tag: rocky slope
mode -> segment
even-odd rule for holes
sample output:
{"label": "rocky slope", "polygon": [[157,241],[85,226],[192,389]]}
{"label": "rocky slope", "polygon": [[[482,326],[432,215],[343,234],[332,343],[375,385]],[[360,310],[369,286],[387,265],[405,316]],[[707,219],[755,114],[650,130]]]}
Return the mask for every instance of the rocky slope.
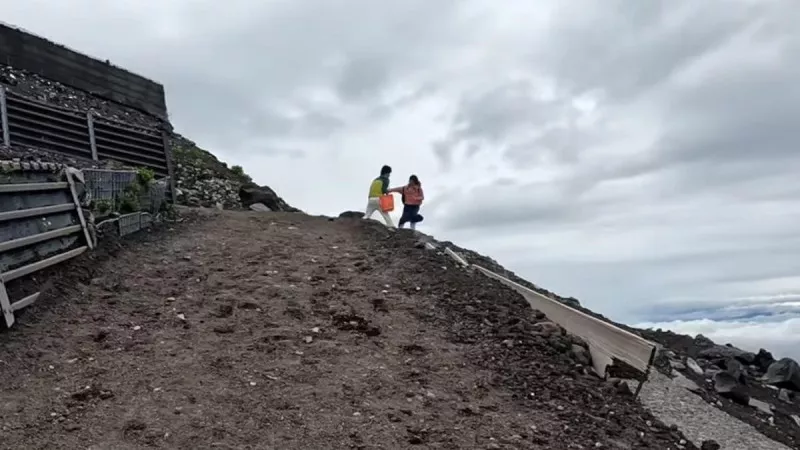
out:
{"label": "rocky slope", "polygon": [[258,202],[272,211],[295,212],[300,211],[291,206],[267,186],[259,186],[238,166],[229,167],[226,163],[220,161],[211,153],[198,147],[195,143],[175,132],[170,140],[174,161],[174,169],[177,181],[179,203],[191,206],[232,208],[249,207]]}
{"label": "rocky slope", "polygon": [[[446,241],[439,241],[416,232],[416,237],[424,242],[431,242],[440,248],[450,247],[471,263],[479,265],[549,297],[563,302],[572,307],[630,331],[662,346],[655,361],[655,368],[660,372],[675,379],[675,387],[694,393],[706,403],[736,419],[752,426],[765,436],[790,448],[800,448],[800,367],[797,362],[789,358],[776,360],[769,351],[762,349],[757,353],[745,351],[730,344],[720,345],[701,335],[693,337],[662,330],[639,329],[616,323],[601,315],[583,307],[577,299],[566,299],[526,281],[507,270],[493,259]],[[339,215],[343,219],[360,217],[358,213],[350,211]],[[766,448],[773,448],[768,443]]]}

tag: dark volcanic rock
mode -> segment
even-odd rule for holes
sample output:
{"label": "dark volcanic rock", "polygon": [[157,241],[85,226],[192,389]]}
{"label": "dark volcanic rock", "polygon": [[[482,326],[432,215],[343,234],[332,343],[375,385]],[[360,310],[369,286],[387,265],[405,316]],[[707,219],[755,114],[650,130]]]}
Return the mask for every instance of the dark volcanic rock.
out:
{"label": "dark volcanic rock", "polygon": [[764,378],[765,382],[772,385],[789,389],[796,391],[800,391],[800,367],[797,362],[790,358],[783,358],[775,362],[770,365]]}
{"label": "dark volcanic rock", "polygon": [[344,218],[359,219],[363,218],[365,213],[360,211],[346,211],[341,213],[338,217],[340,218]]}
{"label": "dark volcanic rock", "polygon": [[295,212],[301,211],[289,205],[270,188],[266,186],[260,186],[253,184],[240,187],[239,194],[243,206],[248,207],[253,204],[260,203],[266,206],[272,211]]}
{"label": "dark volcanic rock", "polygon": [[766,372],[771,364],[776,361],[772,354],[768,351],[762,348],[758,352],[755,356],[754,365],[761,369],[761,371]]}
{"label": "dark volcanic rock", "polygon": [[755,359],[755,354],[730,346],[714,345],[704,349],[697,353],[698,357],[710,360],[726,360],[730,358],[734,358],[744,364],[748,365],[752,364]]}

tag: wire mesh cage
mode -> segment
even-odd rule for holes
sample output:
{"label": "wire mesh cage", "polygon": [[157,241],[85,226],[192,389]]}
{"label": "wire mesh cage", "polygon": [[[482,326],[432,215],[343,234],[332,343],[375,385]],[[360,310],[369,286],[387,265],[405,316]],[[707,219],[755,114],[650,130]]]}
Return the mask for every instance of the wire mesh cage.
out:
{"label": "wire mesh cage", "polygon": [[118,218],[119,232],[120,236],[124,236],[135,232],[141,230],[141,212],[136,212],[132,213],[123,215]]}
{"label": "wire mesh cage", "polygon": [[144,229],[152,225],[153,221],[153,215],[149,213],[145,212],[141,212],[140,217],[140,229]]}
{"label": "wire mesh cage", "polygon": [[136,182],[137,172],[133,171],[103,170],[99,169],[82,169],[86,186],[86,189],[89,193],[94,201],[109,202],[109,210],[115,210],[118,206],[118,199],[128,186]]}
{"label": "wire mesh cage", "polygon": [[[137,183],[137,171],[121,170],[82,169],[87,190],[95,202],[96,208],[99,202],[104,204],[101,209],[109,213],[117,210],[120,206],[120,199],[129,187]],[[168,179],[164,178],[152,182],[147,190],[141,193],[138,198],[139,208],[154,213],[160,210],[166,198]]]}

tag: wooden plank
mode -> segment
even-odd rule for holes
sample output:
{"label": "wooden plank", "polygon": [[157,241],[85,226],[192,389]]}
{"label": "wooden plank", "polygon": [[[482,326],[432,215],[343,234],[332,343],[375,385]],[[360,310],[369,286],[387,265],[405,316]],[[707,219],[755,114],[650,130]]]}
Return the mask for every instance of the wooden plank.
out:
{"label": "wooden plank", "polygon": [[[113,141],[112,137],[118,138],[123,141],[132,142],[136,142],[145,146],[149,146],[147,150],[151,150],[153,146],[160,146],[160,136],[152,136],[151,140],[144,139],[137,136],[128,136],[113,131],[107,130],[103,130],[101,126],[97,129],[97,133],[101,135],[108,135],[105,139]],[[98,123],[98,125],[102,125],[102,123]],[[149,137],[151,135],[146,135]]]}
{"label": "wooden plank", "polygon": [[27,192],[40,191],[59,190],[68,188],[69,184],[66,182],[49,182],[45,183],[32,183],[10,184],[0,184],[0,193],[10,193]]}
{"label": "wooden plank", "polygon": [[0,86],[0,113],[1,131],[3,135],[3,144],[6,146],[10,146],[10,139],[8,121],[8,115],[6,90],[6,86]]}
{"label": "wooden plank", "polygon": [[17,105],[10,104],[6,107],[11,118],[15,120],[26,120],[30,121],[32,117],[35,117],[52,123],[56,123],[68,127],[80,127],[80,124],[73,121],[34,111],[21,107]]}
{"label": "wooden plank", "polygon": [[63,204],[25,209],[4,212],[0,213],[0,222],[25,218],[30,217],[46,215],[69,211],[74,209],[74,204],[70,203],[66,204]]}
{"label": "wooden plank", "polygon": [[0,309],[2,309],[3,314],[6,325],[9,329],[15,322],[15,318],[13,310],[10,303],[4,283],[0,280]]}
{"label": "wooden plank", "polygon": [[0,253],[52,239],[68,235],[80,231],[81,227],[79,224],[33,235],[7,241],[0,243]]}
{"label": "wooden plank", "polygon": [[41,294],[41,292],[37,292],[24,298],[11,304],[12,311],[16,311],[31,305],[37,301]]}
{"label": "wooden plank", "polygon": [[0,281],[5,283],[62,262],[72,258],[78,256],[88,250],[88,246],[84,246],[34,263],[18,268],[0,275]]}
{"label": "wooden plank", "polygon": [[58,107],[23,96],[13,93],[6,98],[13,103],[18,103],[42,110],[50,112],[58,116],[59,115],[66,117],[81,119],[82,114],[77,110],[62,107]]}
{"label": "wooden plank", "polygon": [[94,249],[94,243],[92,239],[85,219],[83,213],[76,191],[74,181],[72,177],[72,173],[68,170],[66,170],[65,173],[72,197],[75,204],[77,214],[84,232],[84,235],[89,249]]}

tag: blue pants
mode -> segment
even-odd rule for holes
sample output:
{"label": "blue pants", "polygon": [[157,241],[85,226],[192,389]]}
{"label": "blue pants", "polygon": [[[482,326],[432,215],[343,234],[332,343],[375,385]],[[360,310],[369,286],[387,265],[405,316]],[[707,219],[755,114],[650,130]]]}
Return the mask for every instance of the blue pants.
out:
{"label": "blue pants", "polygon": [[415,224],[422,221],[424,216],[419,215],[420,205],[404,205],[403,211],[401,217],[398,224],[402,227],[405,223],[409,222]]}

